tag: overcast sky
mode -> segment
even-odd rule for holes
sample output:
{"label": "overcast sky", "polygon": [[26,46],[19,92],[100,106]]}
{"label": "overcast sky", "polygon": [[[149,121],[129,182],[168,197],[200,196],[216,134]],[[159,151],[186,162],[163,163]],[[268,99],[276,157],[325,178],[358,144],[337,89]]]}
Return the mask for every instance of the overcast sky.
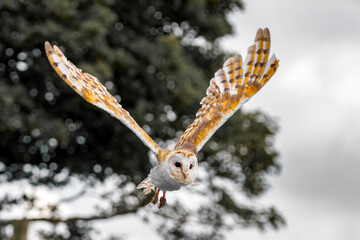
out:
{"label": "overcast sky", "polygon": [[[256,31],[260,27],[269,27],[272,38],[272,50],[280,60],[280,66],[273,78],[261,91],[244,106],[244,111],[260,110],[278,119],[281,130],[276,139],[276,146],[281,155],[279,161],[283,168],[282,173],[278,176],[271,178],[271,189],[262,197],[257,200],[259,204],[274,205],[284,215],[288,225],[278,231],[268,231],[260,234],[257,229],[239,229],[228,233],[229,239],[244,239],[248,240],[261,239],[287,240],[318,239],[334,240],[343,239],[360,239],[360,75],[357,70],[360,65],[360,0],[305,0],[301,1],[277,0],[246,0],[246,11],[233,13],[230,18],[236,32],[234,36],[225,38],[222,42],[223,47],[230,51],[244,54],[247,48],[253,41]],[[115,233],[126,234],[126,239],[142,239],[144,235],[149,239],[160,239],[150,226],[143,223],[134,215],[129,215],[95,223],[97,228],[110,229]],[[84,201],[75,203],[75,208],[84,208]],[[129,226],[128,230],[119,226]],[[73,211],[74,205],[67,210]]]}
{"label": "overcast sky", "polygon": [[244,106],[244,110],[260,109],[277,118],[281,129],[276,139],[276,145],[281,155],[279,159],[283,167],[281,175],[272,179],[271,183],[272,187],[265,196],[259,199],[260,203],[271,204],[277,207],[287,220],[287,226],[279,231],[269,231],[261,234],[255,229],[234,231],[230,236],[236,236],[246,240],[259,239],[293,240],[300,239],[360,239],[360,76],[359,72],[360,60],[360,0],[308,0],[300,1],[278,0],[246,0],[246,10],[240,13],[232,14],[230,18],[235,27],[236,35],[225,39],[222,43],[224,48],[243,52],[253,38],[257,28],[266,26],[270,29],[272,40],[272,50],[280,60],[280,66],[277,73],[264,89]]}

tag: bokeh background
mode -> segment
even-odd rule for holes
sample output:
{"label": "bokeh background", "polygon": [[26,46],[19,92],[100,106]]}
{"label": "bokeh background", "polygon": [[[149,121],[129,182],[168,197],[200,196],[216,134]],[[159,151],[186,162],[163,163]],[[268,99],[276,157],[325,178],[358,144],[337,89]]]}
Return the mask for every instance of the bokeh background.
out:
{"label": "bokeh background", "polygon": [[[4,1],[0,3],[0,165],[0,239],[144,239],[240,239],[360,239],[360,193],[359,184],[360,154],[358,149],[360,113],[359,78],[356,73],[360,51],[360,3],[355,0],[335,1],[331,0],[299,1],[230,1],[119,1],[105,0],[83,1]],[[55,74],[44,55],[43,44],[45,40],[58,45],[69,59],[82,69],[96,76],[149,134],[163,147],[170,148],[193,119],[211,77],[227,57],[237,52],[244,54],[259,27],[269,27],[272,37],[272,50],[280,60],[280,67],[272,80],[216,133],[198,156],[200,163],[198,186],[167,194],[168,205],[161,210],[147,204],[150,199],[134,188],[155,164],[154,157],[130,131],[115,119],[84,101]]]}

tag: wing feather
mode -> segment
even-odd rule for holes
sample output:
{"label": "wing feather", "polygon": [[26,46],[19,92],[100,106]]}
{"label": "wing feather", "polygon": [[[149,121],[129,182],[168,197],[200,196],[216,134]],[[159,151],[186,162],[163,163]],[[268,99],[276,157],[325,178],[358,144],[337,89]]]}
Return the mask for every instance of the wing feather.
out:
{"label": "wing feather", "polygon": [[246,65],[246,69],[244,77],[244,83],[248,82],[250,78],[254,63],[255,57],[256,44],[252,45],[248,48],[246,59],[245,61]]}
{"label": "wing feather", "polygon": [[263,56],[261,64],[261,67],[259,72],[259,76],[261,76],[263,73],[265,69],[266,63],[268,59],[270,50],[270,33],[268,29],[266,27],[263,32]]}
{"label": "wing feather", "polygon": [[45,49],[49,61],[58,75],[71,87],[87,101],[111,114],[111,115],[119,120],[137,135],[144,144],[157,155],[160,148],[153,140],[135,121],[130,115],[116,100],[106,89],[97,78],[87,73],[84,73],[68,60],[57,46],[51,46],[49,42],[45,42]]}
{"label": "wing feather", "polygon": [[185,149],[197,153],[214,133],[221,126],[248,100],[265,85],[276,71],[279,62],[274,55],[268,63],[270,44],[270,34],[267,28],[265,30],[259,29],[255,38],[255,43],[249,47],[245,62],[246,66],[245,74],[244,75],[242,58],[239,54],[234,57],[227,59],[224,64],[222,69],[218,70],[210,81],[210,85],[206,92],[206,96],[200,101],[201,107],[197,113],[194,121],[186,130],[176,143],[175,149]]}
{"label": "wing feather", "polygon": [[259,70],[260,70],[263,57],[263,37],[264,37],[262,29],[259,29],[259,30],[256,35],[255,40],[256,49],[255,53],[256,55],[253,72],[252,73],[250,78],[252,81],[256,81],[259,77]]}

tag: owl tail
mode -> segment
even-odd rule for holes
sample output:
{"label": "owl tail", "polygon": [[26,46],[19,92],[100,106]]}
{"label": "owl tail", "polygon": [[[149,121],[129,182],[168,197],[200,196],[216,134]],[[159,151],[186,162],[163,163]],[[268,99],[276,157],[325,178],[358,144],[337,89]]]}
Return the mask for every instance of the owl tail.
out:
{"label": "owl tail", "polygon": [[146,194],[146,195],[151,193],[151,191],[155,191],[155,186],[151,181],[150,175],[142,181],[137,187],[137,189],[143,189],[144,194]]}

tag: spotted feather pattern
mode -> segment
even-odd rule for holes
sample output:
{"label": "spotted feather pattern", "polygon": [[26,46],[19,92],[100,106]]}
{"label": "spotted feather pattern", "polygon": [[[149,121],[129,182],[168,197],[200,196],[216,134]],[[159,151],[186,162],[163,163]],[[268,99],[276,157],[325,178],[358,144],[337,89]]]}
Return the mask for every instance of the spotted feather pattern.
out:
{"label": "spotted feather pattern", "polygon": [[255,39],[255,43],[248,48],[247,56],[245,62],[244,71],[243,68],[243,63],[241,55],[237,55],[226,60],[222,68],[215,73],[214,78],[210,80],[210,85],[206,92],[206,96],[199,102],[202,106],[196,114],[194,122],[188,127],[184,133],[178,140],[174,149],[185,149],[197,153],[214,133],[221,126],[247,101],[265,85],[276,71],[279,62],[274,55],[268,62],[270,47],[270,32],[266,27],[264,30],[258,29]]}
{"label": "spotted feather pattern", "polygon": [[140,127],[130,115],[116,100],[106,89],[97,78],[87,73],[84,73],[72,63],[68,60],[57,46],[51,46],[49,42],[45,42],[45,49],[49,61],[58,75],[71,87],[87,101],[104,110],[120,121],[134,132],[150,150],[157,154],[159,150],[159,147],[147,133]]}

